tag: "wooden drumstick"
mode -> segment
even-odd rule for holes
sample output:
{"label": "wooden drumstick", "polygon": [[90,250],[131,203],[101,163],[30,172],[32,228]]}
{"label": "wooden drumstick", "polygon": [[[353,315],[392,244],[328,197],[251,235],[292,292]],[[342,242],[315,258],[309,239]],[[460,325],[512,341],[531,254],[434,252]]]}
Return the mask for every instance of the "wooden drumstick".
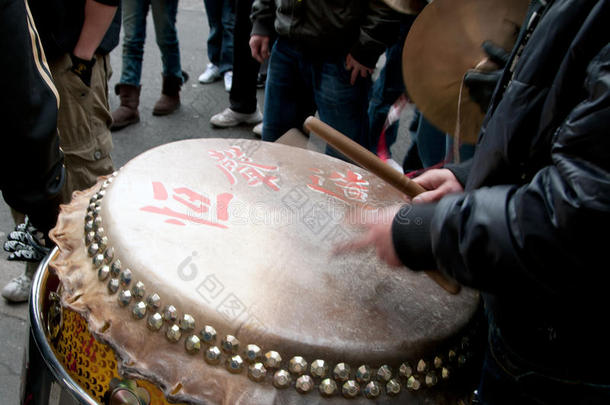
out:
{"label": "wooden drumstick", "polygon": [[[329,144],[359,165],[365,168],[401,192],[412,198],[426,190],[421,186],[390,166],[374,154],[362,146],[335,129],[315,117],[311,116],[305,120],[304,126],[308,130],[315,133],[322,138]],[[434,270],[430,270],[425,273],[444,289],[450,293],[455,294],[459,293],[461,286],[453,280],[446,277],[438,271]]]}
{"label": "wooden drumstick", "polygon": [[359,144],[335,129],[315,117],[311,116],[305,120],[304,126],[310,131],[314,132],[322,138],[329,144],[361,166],[367,169],[404,194],[412,198],[426,190],[418,184],[414,182],[404,175],[390,166],[374,154]]}

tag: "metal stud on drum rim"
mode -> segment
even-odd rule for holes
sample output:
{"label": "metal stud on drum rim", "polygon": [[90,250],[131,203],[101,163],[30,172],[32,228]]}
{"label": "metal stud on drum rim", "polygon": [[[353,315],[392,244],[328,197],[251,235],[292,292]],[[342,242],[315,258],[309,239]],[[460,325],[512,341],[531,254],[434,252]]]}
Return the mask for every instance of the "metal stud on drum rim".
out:
{"label": "metal stud on drum rim", "polygon": [[267,371],[262,362],[257,362],[250,365],[249,364],[248,371],[248,377],[252,380],[256,382],[261,382],[265,379]]}

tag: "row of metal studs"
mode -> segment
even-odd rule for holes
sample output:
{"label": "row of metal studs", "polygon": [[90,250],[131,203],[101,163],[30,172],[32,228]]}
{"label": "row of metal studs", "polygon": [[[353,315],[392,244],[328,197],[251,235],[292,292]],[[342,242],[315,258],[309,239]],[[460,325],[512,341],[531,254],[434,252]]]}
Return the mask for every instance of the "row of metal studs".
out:
{"label": "row of metal studs", "polygon": [[[204,352],[204,360],[211,365],[219,365],[224,357],[226,369],[232,373],[241,373],[248,363],[248,376],[252,381],[263,382],[267,376],[267,369],[275,370],[271,384],[280,389],[291,387],[294,378],[294,387],[299,393],[306,394],[314,390],[317,382],[320,395],[331,397],[340,391],[345,398],[353,398],[361,394],[370,399],[375,399],[383,393],[383,387],[387,395],[398,395],[404,387],[411,391],[436,385],[439,381],[448,379],[454,366],[463,366],[467,359],[466,355],[458,354],[458,350],[449,350],[446,363],[441,356],[437,356],[431,361],[419,360],[414,367],[406,361],[400,365],[396,377],[388,365],[382,365],[376,371],[367,365],[360,366],[352,373],[350,366],[343,362],[336,364],[330,379],[329,372],[330,368],[326,361],[319,359],[309,365],[303,357],[297,355],[289,360],[287,370],[281,368],[282,358],[278,352],[273,350],[263,353],[259,346],[252,344],[247,345],[242,356],[238,354],[240,343],[236,337],[228,335],[221,339],[220,348],[216,346],[217,332],[212,326],[207,325],[198,333],[187,336],[184,341],[186,351],[190,354],[197,354],[202,348],[202,343],[207,346]],[[98,192],[91,198],[85,219],[85,236],[88,252],[100,281],[108,280],[107,287],[110,294],[118,293],[118,302],[121,307],[127,307],[134,298],[136,303],[131,307],[131,313],[136,320],[144,319],[149,309],[152,313],[147,319],[147,326],[152,331],[159,331],[167,322],[166,337],[170,342],[178,342],[184,333],[192,332],[195,328],[195,318],[185,313],[178,321],[178,310],[172,305],[166,305],[160,313],[161,297],[155,292],[145,298],[146,288],[140,280],[133,283],[131,269],[122,269],[120,259],[116,258],[105,234],[100,213],[102,200],[116,173],[105,181]],[[466,352],[468,348],[468,338],[463,338],[459,348]]]}

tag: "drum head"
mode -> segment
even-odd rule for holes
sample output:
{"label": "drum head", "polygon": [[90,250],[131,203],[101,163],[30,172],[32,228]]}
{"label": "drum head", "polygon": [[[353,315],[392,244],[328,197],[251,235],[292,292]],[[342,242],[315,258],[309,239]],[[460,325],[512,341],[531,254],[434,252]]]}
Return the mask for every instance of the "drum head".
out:
{"label": "drum head", "polygon": [[[478,307],[478,293],[465,289],[458,295],[449,295],[424,275],[404,269],[392,269],[379,262],[372,251],[342,255],[332,254],[335,244],[359,234],[362,230],[345,219],[352,209],[373,210],[404,202],[402,195],[362,168],[315,152],[256,141],[213,139],[181,141],[159,147],[136,157],[101,187],[77,196],[70,207],[65,207],[53,236],[63,251],[54,264],[67,290],[64,301],[75,310],[85,313],[94,332],[118,350],[124,370],[162,383],[170,397],[219,403],[221,398],[240,396],[258,386],[264,396],[277,394],[277,371],[285,369],[292,387],[301,373],[318,377],[311,367],[315,360],[324,360],[329,377],[337,364],[348,365],[347,379],[355,379],[355,369],[366,364],[376,369],[384,365],[394,367],[395,377],[400,363],[428,358],[463,330]],[[230,375],[224,368],[247,376],[249,355],[251,360],[266,365],[267,385]],[[211,348],[217,348],[221,365],[205,360]],[[216,381],[203,390],[201,377]],[[293,365],[295,356],[308,363]],[[243,397],[239,403],[257,403]]]}

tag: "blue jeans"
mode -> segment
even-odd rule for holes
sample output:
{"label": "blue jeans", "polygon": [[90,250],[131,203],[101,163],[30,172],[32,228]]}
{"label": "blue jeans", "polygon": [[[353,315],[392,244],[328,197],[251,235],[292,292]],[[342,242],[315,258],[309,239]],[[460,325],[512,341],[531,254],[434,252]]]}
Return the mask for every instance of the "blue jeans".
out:
{"label": "blue jeans", "polygon": [[152,11],[157,45],[161,53],[163,68],[162,76],[173,76],[182,78],[182,74],[179,45],[176,28],[176,20],[178,0],[122,0],[124,37],[123,42],[122,69],[120,83],[140,86],[146,32],[146,19],[150,7]]}
{"label": "blue jeans", "polygon": [[446,134],[427,121],[420,112],[416,108],[410,127],[410,134],[412,143],[407,156],[415,150],[419,159],[421,167],[406,167],[407,170],[415,170],[423,168],[428,168],[444,161],[446,154]]}
{"label": "blue jeans", "polygon": [[[279,37],[273,47],[269,63],[265,94],[263,129],[262,140],[273,142],[291,128],[301,129],[306,118],[317,111],[321,120],[366,148],[370,150],[367,109],[368,105],[368,95],[371,85],[371,79],[358,77],[354,85],[349,84],[351,72],[345,68],[345,55],[339,55],[319,60],[299,50],[288,40]],[[345,159],[337,151],[328,147],[326,154]]]}
{"label": "blue jeans", "polygon": [[[452,162],[453,146],[453,137],[440,130],[433,125],[416,109],[411,125],[410,132],[412,143],[411,148],[417,152],[422,167],[405,167],[406,170],[415,170],[423,168],[427,168],[446,161]],[[459,149],[460,161],[467,160],[473,156],[475,147],[473,144],[466,144],[462,143]],[[407,157],[412,152],[409,151]]]}
{"label": "blue jeans", "polygon": [[235,16],[234,4],[235,0],[204,0],[205,7],[209,26],[209,34],[207,42],[207,51],[209,62],[219,67],[220,74],[233,70],[233,52],[234,38]]}

